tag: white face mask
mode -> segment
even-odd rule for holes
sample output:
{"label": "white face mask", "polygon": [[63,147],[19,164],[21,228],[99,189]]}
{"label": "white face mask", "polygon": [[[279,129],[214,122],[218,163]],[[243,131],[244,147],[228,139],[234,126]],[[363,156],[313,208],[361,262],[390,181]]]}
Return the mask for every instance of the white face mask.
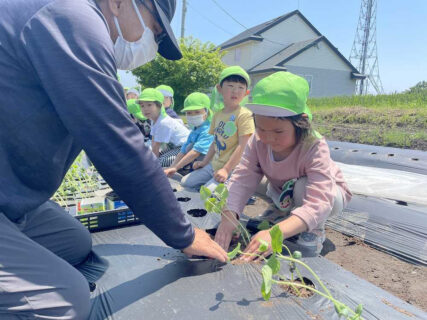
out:
{"label": "white face mask", "polygon": [[203,124],[205,120],[204,117],[206,115],[202,114],[201,115],[189,116],[185,117],[187,118],[187,123],[188,123],[190,127],[195,128],[193,127],[198,127]]}
{"label": "white face mask", "polygon": [[134,0],[131,0],[139,20],[144,30],[140,39],[134,42],[130,42],[124,39],[116,16],[114,20],[119,35],[114,45],[116,62],[118,69],[125,70],[132,70],[153,60],[156,56],[158,50],[158,46],[155,40],[155,37],[152,31],[145,24],[141,16],[138,8]]}

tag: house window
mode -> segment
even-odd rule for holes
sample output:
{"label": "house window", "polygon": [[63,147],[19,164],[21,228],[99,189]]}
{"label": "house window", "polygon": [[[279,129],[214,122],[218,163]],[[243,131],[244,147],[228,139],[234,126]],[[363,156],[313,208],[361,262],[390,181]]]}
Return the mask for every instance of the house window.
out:
{"label": "house window", "polygon": [[241,50],[240,48],[236,48],[234,52],[234,61],[236,62],[240,62],[241,56]]}
{"label": "house window", "polygon": [[307,75],[301,74],[297,74],[297,75],[302,77],[306,79],[309,85],[309,93],[310,95],[311,91],[313,80],[313,75]]}

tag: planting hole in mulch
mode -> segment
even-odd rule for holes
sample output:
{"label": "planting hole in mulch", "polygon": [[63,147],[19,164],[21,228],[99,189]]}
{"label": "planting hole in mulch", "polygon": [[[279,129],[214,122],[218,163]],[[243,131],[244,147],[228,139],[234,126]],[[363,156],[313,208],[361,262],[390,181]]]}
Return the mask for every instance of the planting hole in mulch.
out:
{"label": "planting hole in mulch", "polygon": [[374,152],[369,153],[372,155],[376,155],[378,153]]}
{"label": "planting hole in mulch", "polygon": [[187,202],[191,200],[191,198],[187,197],[179,197],[178,196],[177,201],[182,202]]}
{"label": "planting hole in mulch", "polygon": [[[314,295],[314,292],[308,289],[294,286],[299,290],[299,296],[297,292],[292,286],[288,285],[280,284],[280,288],[284,290],[284,292],[301,298],[308,298]],[[315,288],[314,283],[309,279],[305,277],[303,277],[303,278],[305,285],[309,286],[310,287]],[[302,284],[301,280],[299,278],[294,280],[294,282],[298,284]],[[281,279],[285,281],[291,281],[288,279]]]}
{"label": "planting hole in mulch", "polygon": [[334,150],[339,150],[341,148],[337,147],[334,147]]}
{"label": "planting hole in mulch", "polygon": [[207,213],[207,211],[203,209],[191,209],[187,211],[188,214],[194,217],[202,217],[206,215]]}
{"label": "planting hole in mulch", "polygon": [[397,205],[408,206],[408,203],[406,201],[396,200],[395,201]]}
{"label": "planting hole in mulch", "polygon": [[173,188],[175,189],[172,189],[173,192],[177,192],[177,189]]}
{"label": "planting hole in mulch", "polygon": [[394,154],[388,154],[389,157],[394,157]]}
{"label": "planting hole in mulch", "polygon": [[411,158],[411,160],[415,161],[419,161],[419,159],[417,158]]}
{"label": "planting hole in mulch", "polygon": [[353,152],[358,152],[360,150],[355,149],[353,150],[351,151]]}

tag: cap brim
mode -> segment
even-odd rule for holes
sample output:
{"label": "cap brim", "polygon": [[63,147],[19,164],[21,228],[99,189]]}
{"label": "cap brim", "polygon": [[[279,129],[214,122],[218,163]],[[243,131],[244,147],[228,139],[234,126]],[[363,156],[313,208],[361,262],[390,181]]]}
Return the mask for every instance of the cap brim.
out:
{"label": "cap brim", "polygon": [[246,109],[247,108],[255,114],[260,115],[272,117],[288,117],[297,115],[298,114],[294,112],[284,108],[272,106],[256,104],[252,104],[250,103],[245,105]]}
{"label": "cap brim", "polygon": [[162,42],[159,45],[158,53],[168,60],[178,60],[182,58],[182,54],[169,22],[167,17],[159,5],[154,0],[153,2],[161,20],[161,25],[166,35]]}
{"label": "cap brim", "polygon": [[191,111],[205,109],[209,110],[209,108],[208,107],[198,106],[189,106],[184,108],[180,111],[182,112]]}

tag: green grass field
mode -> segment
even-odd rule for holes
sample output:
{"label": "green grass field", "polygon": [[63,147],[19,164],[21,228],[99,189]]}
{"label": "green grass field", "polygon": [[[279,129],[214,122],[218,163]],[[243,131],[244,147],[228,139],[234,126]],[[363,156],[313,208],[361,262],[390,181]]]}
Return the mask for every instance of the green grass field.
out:
{"label": "green grass field", "polygon": [[312,110],[315,128],[328,139],[394,147],[427,150],[427,92],[412,94],[405,93],[373,96],[358,96],[323,98],[309,98],[308,104]]}

